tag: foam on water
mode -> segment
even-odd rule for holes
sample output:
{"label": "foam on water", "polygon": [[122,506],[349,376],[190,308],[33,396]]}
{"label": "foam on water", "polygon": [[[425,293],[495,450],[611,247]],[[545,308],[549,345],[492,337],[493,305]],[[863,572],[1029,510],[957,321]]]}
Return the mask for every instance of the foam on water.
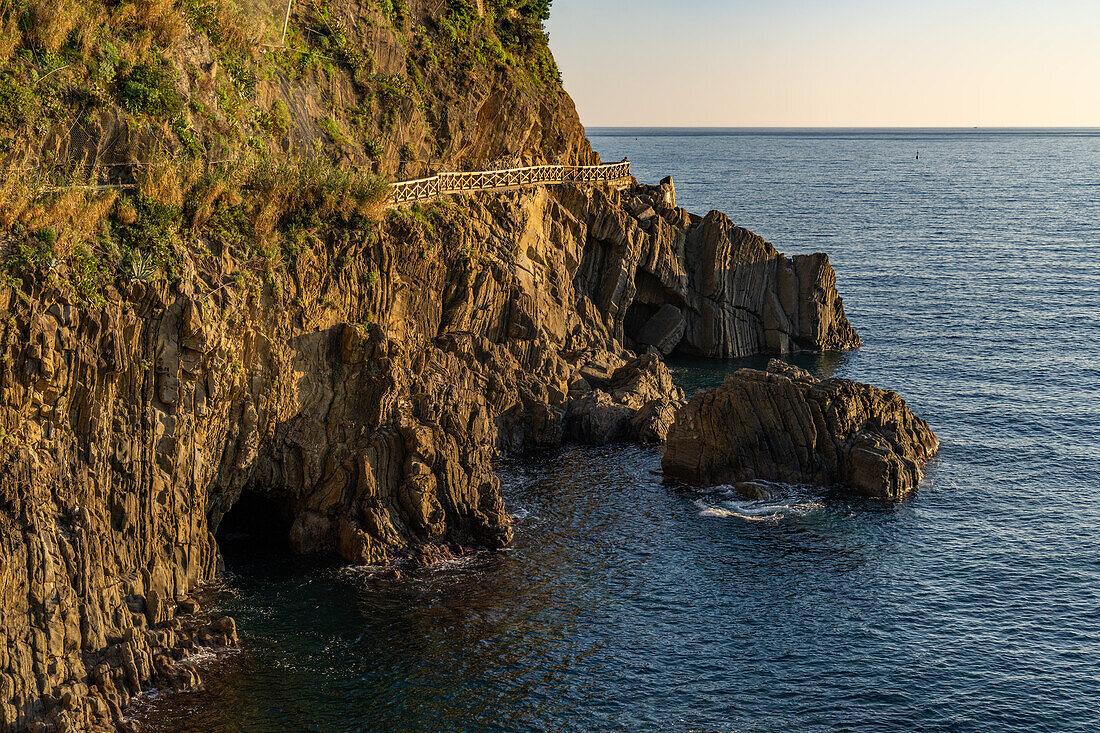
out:
{"label": "foam on water", "polygon": [[825,505],[818,503],[801,503],[779,502],[764,500],[727,500],[715,505],[700,499],[695,501],[695,505],[700,509],[700,516],[722,518],[734,518],[746,521],[763,522],[777,522],[789,517],[804,517],[813,512],[823,509]]}
{"label": "foam on water", "polygon": [[824,497],[828,490],[818,487],[794,485],[774,482],[753,482],[759,495],[754,498],[747,498],[732,486],[718,486],[706,491],[694,503],[699,510],[699,516],[737,519],[749,522],[767,522],[776,523],[789,518],[802,518],[825,509]]}

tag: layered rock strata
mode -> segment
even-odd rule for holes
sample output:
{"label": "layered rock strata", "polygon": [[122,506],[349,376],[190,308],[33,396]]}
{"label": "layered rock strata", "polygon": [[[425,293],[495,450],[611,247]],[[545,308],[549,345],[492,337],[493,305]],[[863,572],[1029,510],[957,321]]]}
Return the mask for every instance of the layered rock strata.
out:
{"label": "layered rock strata", "polygon": [[915,492],[923,476],[922,465],[937,453],[940,443],[926,422],[913,414],[899,394],[843,379],[819,380],[803,371],[773,359],[766,372],[744,369],[728,377],[722,387],[697,393],[679,413],[670,430],[662,464],[667,475],[707,485],[745,483],[760,480],[792,484],[841,485],[862,496],[892,500],[903,499]]}
{"label": "layered rock strata", "polygon": [[[680,303],[689,324],[700,316],[688,304],[710,302],[723,312],[742,312],[726,298],[757,304],[783,298],[778,276],[736,278],[740,265],[731,249],[712,248],[710,267],[738,288],[697,294],[687,271],[689,240],[731,236],[717,214],[702,220],[672,206],[670,185],[633,191],[566,187],[456,200],[390,216],[377,234],[338,230],[316,234],[277,278],[257,278],[220,242],[203,240],[186,254],[176,281],[116,279],[100,308],[80,307],[54,272],[43,268],[0,287],[0,493],[0,547],[4,570],[0,609],[0,723],[12,730],[96,730],[128,699],[97,670],[101,664],[126,678],[127,694],[167,678],[157,665],[127,665],[131,656],[170,656],[178,604],[214,575],[219,561],[214,531],[244,493],[269,503],[286,522],[287,542],[298,552],[334,552],[351,562],[379,563],[403,554],[434,556],[447,546],[504,546],[512,532],[491,462],[495,455],[575,441],[663,440],[681,398],[660,358],[628,349],[637,309]],[[799,297],[795,311],[808,313],[802,345],[824,349],[837,343],[822,321],[823,303]],[[766,320],[748,319],[735,351],[767,347]],[[832,271],[822,264],[814,284],[796,289],[810,298],[832,286]],[[778,273],[788,261],[776,254],[759,271]],[[638,210],[636,200],[653,202],[653,216]]]}
{"label": "layered rock strata", "polygon": [[636,187],[622,195],[619,205],[607,205],[598,192],[579,192],[588,200],[569,204],[588,211],[587,246],[578,275],[578,288],[589,295],[603,315],[612,334],[640,352],[650,348],[665,354],[676,352],[715,358],[738,358],[762,353],[781,354],[805,350],[819,351],[857,348],[861,342],[845,315],[834,272],[825,253],[786,257],[758,235],[736,226],[720,211],[699,217],[677,207],[674,182],[668,178],[656,187]]}
{"label": "layered rock strata", "polygon": [[648,354],[630,361],[609,374],[583,369],[580,377],[570,389],[577,396],[569,402],[565,417],[567,436],[578,442],[594,445],[603,445],[620,442],[664,443],[677,409],[683,405],[683,392],[673,382],[668,370],[656,356]]}
{"label": "layered rock strata", "polygon": [[[32,262],[10,256],[30,231],[1,231],[0,334],[0,728],[17,732],[107,730],[131,697],[149,686],[194,686],[198,674],[174,664],[194,647],[234,643],[231,622],[208,628],[193,618],[192,593],[215,576],[219,561],[215,534],[227,514],[261,503],[269,507],[292,550],[335,553],[353,563],[382,563],[399,556],[441,557],[453,546],[504,546],[512,532],[491,461],[498,454],[579,441],[663,440],[681,399],[657,353],[685,352],[719,357],[856,347],[825,256],[787,258],[718,213],[697,217],[677,207],[674,185],[628,189],[569,187],[465,198],[393,213],[370,231],[311,221],[253,243],[225,230],[142,221],[129,203],[118,206],[151,240],[128,244],[173,264],[171,272],[114,273],[121,261],[92,257],[103,242],[89,241],[82,266],[107,268],[109,284],[83,305],[73,291],[75,258],[61,248]],[[23,140],[27,160],[95,174],[98,182],[132,182],[151,164],[177,159],[195,170],[255,147],[296,162],[316,158],[371,168],[389,178],[482,167],[506,158],[520,164],[598,162],[538,32],[516,56],[521,3],[496,8],[416,0],[398,5],[340,1],[293,3],[289,49],[270,49],[246,33],[230,48],[225,17],[188,12],[178,18],[119,11],[114,2],[44,3],[31,24],[79,16],[87,61],[46,69],[57,57],[24,47],[11,55],[32,96],[48,99],[32,135],[19,115],[7,116],[0,137]],[[107,93],[90,69],[114,69],[109,41],[82,32],[113,28],[138,40],[114,91],[145,89],[127,82],[161,79],[151,97],[180,102],[165,120]],[[511,38],[514,46],[500,58],[481,53]],[[46,241],[59,239],[51,221],[35,221]],[[91,108],[79,89],[98,89]]]}

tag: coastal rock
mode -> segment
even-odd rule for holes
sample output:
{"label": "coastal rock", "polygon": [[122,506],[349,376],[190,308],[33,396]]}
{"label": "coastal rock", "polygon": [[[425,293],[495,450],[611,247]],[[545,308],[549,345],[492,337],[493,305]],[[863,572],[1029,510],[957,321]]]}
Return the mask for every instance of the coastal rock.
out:
{"label": "coastal rock", "polygon": [[616,338],[641,350],[651,347],[666,355],[675,352],[714,358],[738,358],[752,355],[852,349],[860,346],[860,338],[847,320],[828,257],[822,253],[787,258],[762,238],[734,224],[719,211],[700,218],[676,207],[675,184],[668,178],[659,186],[638,186],[622,194],[580,189],[565,191],[561,202],[585,227],[587,242],[576,279],[577,289],[591,299],[609,332]]}
{"label": "coastal rock", "polygon": [[664,441],[676,410],[683,404],[683,393],[674,383],[664,363],[654,355],[643,355],[632,360],[615,370],[608,381],[606,389],[594,390],[582,397],[571,401],[565,416],[566,432],[568,437],[580,443],[599,445],[622,442],[659,443]]}
{"label": "coastal rock", "polygon": [[[124,109],[103,95],[87,116],[81,95],[64,93],[70,108],[47,107],[29,139],[44,161],[94,161],[128,188],[107,192],[129,234],[125,249],[150,254],[150,266],[124,274],[98,251],[120,244],[106,235],[82,260],[106,285],[78,297],[65,258],[10,256],[29,232],[0,231],[5,277],[0,278],[0,665],[0,729],[14,732],[111,730],[132,698],[150,687],[191,688],[201,679],[182,659],[199,647],[235,644],[233,620],[206,623],[193,596],[220,568],[216,532],[233,522],[272,531],[297,553],[332,553],[352,563],[442,559],[471,546],[501,548],[512,540],[511,524],[492,465],[493,458],[563,442],[663,441],[683,398],[661,360],[646,350],[724,356],[855,346],[825,256],[789,259],[716,213],[702,219],[677,207],[675,184],[553,187],[459,197],[392,211],[370,226],[293,217],[293,231],[280,210],[237,231],[234,196],[211,184],[209,201],[159,202],[205,166],[187,150],[214,150],[222,164],[238,157],[230,142],[309,164],[311,158],[374,170],[389,179],[488,166],[504,157],[520,163],[587,164],[599,161],[556,74],[530,75],[530,65],[448,59],[451,3],[409,3],[401,13],[385,13],[381,4],[338,1],[324,6],[325,27],[340,37],[340,60],[290,76],[256,49],[235,62],[229,118],[218,45],[194,23],[182,23],[170,48],[156,50],[146,29],[138,34],[153,60],[175,67],[183,127]],[[127,203],[140,172],[166,167],[147,214]],[[172,211],[218,208],[227,225],[196,232]],[[85,89],[85,63],[50,70],[61,89]],[[491,22],[469,28],[474,50],[493,39]],[[324,180],[325,196],[351,196],[337,175]],[[36,213],[43,239],[71,246]],[[11,56],[23,64],[44,58],[29,45]],[[99,2],[100,18],[113,18],[117,4]],[[114,231],[104,218],[94,231]]]}
{"label": "coastal rock", "polygon": [[844,485],[858,495],[897,501],[914,493],[923,477],[922,465],[937,453],[940,443],[925,421],[915,416],[897,393],[842,379],[819,380],[804,371],[772,359],[766,372],[743,369],[728,377],[722,387],[697,393],[677,415],[668,437],[662,466],[668,476],[708,485],[771,481],[793,484]]}
{"label": "coastal rock", "polygon": [[687,322],[681,310],[674,305],[666,303],[647,321],[638,334],[636,340],[639,345],[655,347],[661,354],[669,355],[679,345],[687,329]]}
{"label": "coastal rock", "polygon": [[[415,214],[396,212],[374,233],[328,232],[289,260],[284,280],[241,289],[232,285],[249,271],[224,242],[204,242],[216,256],[187,255],[179,283],[117,281],[99,308],[83,307],[46,272],[26,273],[18,286],[0,289],[0,423],[0,556],[4,564],[0,601],[0,633],[8,655],[0,659],[0,723],[20,732],[57,713],[59,696],[69,691],[71,728],[93,730],[114,719],[136,690],[169,678],[153,664],[129,664],[129,657],[175,654],[175,637],[139,641],[187,612],[186,599],[214,576],[219,561],[215,533],[229,512],[244,516],[264,505],[295,552],[333,552],[350,562],[372,564],[433,553],[435,547],[503,547],[513,533],[491,462],[497,455],[576,442],[664,441],[683,398],[658,354],[637,355],[639,329],[650,323],[654,350],[682,349],[700,332],[704,301],[717,313],[744,313],[737,304],[790,300],[776,334],[803,335],[791,322],[814,324],[800,342],[808,348],[842,345],[847,321],[817,286],[832,280],[826,260],[767,258],[761,272],[793,271],[789,279],[737,275],[747,264],[727,253],[707,255],[730,287],[702,294],[685,248],[704,223],[673,206],[672,183],[636,191],[656,213],[643,229],[619,189],[566,186],[479,196],[433,208],[431,227]],[[738,346],[699,349],[714,354],[768,349],[763,317],[712,342]],[[875,471],[897,470],[871,440],[863,440],[850,460],[852,479],[871,483]],[[97,682],[119,674],[126,684]]]}

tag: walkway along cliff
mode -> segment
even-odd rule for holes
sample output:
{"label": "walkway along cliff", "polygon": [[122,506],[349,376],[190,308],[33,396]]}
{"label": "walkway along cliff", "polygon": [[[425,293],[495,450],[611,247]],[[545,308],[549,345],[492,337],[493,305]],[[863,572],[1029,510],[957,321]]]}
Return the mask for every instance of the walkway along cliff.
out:
{"label": "walkway along cliff", "polygon": [[[664,440],[682,398],[658,354],[680,352],[717,357],[857,347],[825,255],[787,257],[716,211],[702,218],[677,207],[674,186],[563,185],[445,198],[379,215],[381,186],[347,171],[373,157],[377,175],[395,178],[434,154],[456,169],[510,154],[529,166],[599,164],[553,69],[538,23],[516,8],[498,15],[459,4],[408,2],[399,13],[356,2],[296,3],[288,38],[307,52],[263,51],[234,16],[176,15],[159,5],[140,17],[115,17],[113,5],[84,0],[59,38],[57,6],[33,2],[38,24],[17,39],[17,48],[64,47],[81,63],[53,74],[38,90],[61,107],[40,107],[29,97],[17,116],[0,116],[5,150],[30,166],[69,160],[69,183],[90,163],[112,164],[135,191],[27,191],[30,179],[5,181],[4,277],[0,287],[0,723],[9,731],[108,731],[141,689],[194,686],[199,676],[185,659],[195,647],[235,643],[232,621],[204,619],[193,596],[218,570],[217,528],[227,513],[264,505],[285,524],[286,539],[295,552],[332,552],[355,564],[442,557],[468,546],[503,547],[513,536],[491,461],[499,454],[578,441]],[[70,90],[101,73],[106,41],[129,54],[99,86],[104,96],[76,128],[55,113],[74,101]],[[7,84],[44,72],[30,53],[9,59]],[[231,169],[211,161],[227,148],[242,162],[259,146],[265,155]],[[140,33],[147,46],[124,46],[110,34]],[[502,56],[485,60],[468,49],[499,49]]]}

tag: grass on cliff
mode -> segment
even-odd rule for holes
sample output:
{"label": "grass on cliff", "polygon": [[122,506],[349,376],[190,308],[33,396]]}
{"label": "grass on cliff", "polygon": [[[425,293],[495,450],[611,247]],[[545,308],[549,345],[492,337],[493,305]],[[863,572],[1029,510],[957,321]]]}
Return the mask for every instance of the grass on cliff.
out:
{"label": "grass on cliff", "polygon": [[[561,86],[542,25],[549,12],[549,0],[486,0],[481,15],[471,0],[441,1],[428,16],[401,0],[299,0],[294,3],[285,47],[263,46],[261,39],[280,36],[282,13],[258,12],[263,4],[213,0],[10,0],[0,4],[0,164],[25,163],[66,170],[95,167],[104,147],[84,143],[75,150],[49,150],[41,141],[50,136],[110,135],[133,146],[140,160],[145,137],[169,142],[181,153],[204,161],[237,158],[244,151],[287,150],[291,139],[296,139],[299,155],[315,155],[310,146],[319,142],[328,157],[374,166],[380,172],[417,174],[450,151],[453,133],[439,109],[475,77],[500,67],[532,89]],[[286,114],[281,127],[271,124],[280,111],[271,93],[290,81],[316,88],[327,114],[293,125]],[[384,72],[374,57],[378,26],[386,26],[406,55],[403,70]],[[120,117],[127,129],[124,137],[100,128],[114,117]],[[344,77],[351,79],[355,94],[339,88]],[[400,153],[409,144],[417,151],[412,161]]]}
{"label": "grass on cliff", "polygon": [[[485,0],[480,16],[471,0],[446,0],[430,15],[406,0],[295,0],[285,49],[264,47],[252,4],[221,0],[8,0],[0,3],[0,277],[12,286],[27,278],[56,280],[88,305],[102,304],[104,288],[114,280],[182,279],[207,257],[210,244],[223,245],[266,277],[277,277],[307,244],[339,228],[370,231],[380,215],[387,188],[382,176],[416,176],[431,170],[431,157],[446,158],[457,133],[440,109],[478,78],[504,72],[537,91],[540,85],[561,88],[542,25],[549,12],[549,0]],[[395,73],[382,73],[370,41],[385,30],[407,57]],[[309,119],[286,88],[310,90],[322,111]],[[129,187],[100,191],[104,180]]]}
{"label": "grass on cliff", "polygon": [[70,289],[80,303],[94,307],[102,306],[104,287],[117,279],[147,281],[166,278],[175,282],[187,276],[206,254],[207,241],[229,249],[231,255],[265,280],[280,279],[307,239],[335,227],[370,232],[382,214],[389,187],[380,177],[320,160],[292,161],[256,157],[244,163],[203,168],[184,161],[161,158],[143,169],[135,188],[116,191],[40,176],[28,178],[6,177],[0,184],[0,273],[6,285],[19,287],[25,278],[45,280]]}

